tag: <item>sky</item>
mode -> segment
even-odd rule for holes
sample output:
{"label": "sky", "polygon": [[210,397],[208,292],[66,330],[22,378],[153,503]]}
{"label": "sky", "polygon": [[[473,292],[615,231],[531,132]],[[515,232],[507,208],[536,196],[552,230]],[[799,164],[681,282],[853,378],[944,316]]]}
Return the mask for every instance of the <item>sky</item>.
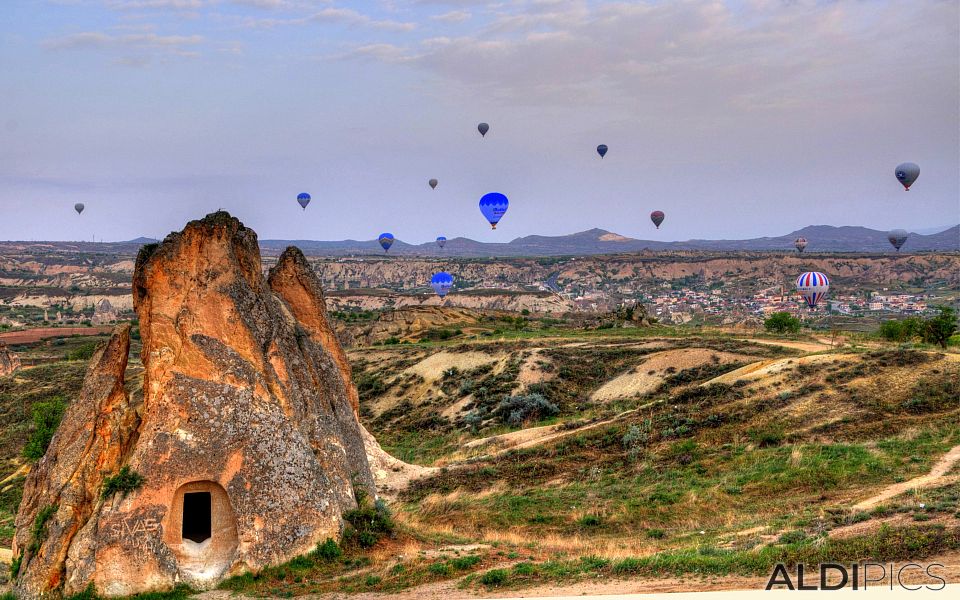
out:
{"label": "sky", "polygon": [[[739,238],[783,234],[813,223],[917,230],[960,222],[960,3],[955,0],[693,0],[626,2],[536,0],[4,0],[0,27],[0,240],[116,240],[162,236],[219,207],[228,210],[265,239],[372,239],[385,230],[416,244],[444,235],[502,242],[528,234],[561,235],[598,227],[641,239]],[[507,194],[512,205],[495,232],[489,229],[476,205],[491,190]],[[918,162],[922,175],[907,193],[893,177],[896,164]],[[653,209],[667,213],[659,231],[648,220]],[[305,190],[313,202],[302,212],[295,198]],[[475,129],[482,120],[491,124],[485,139]],[[610,148],[602,161],[594,149],[601,142]],[[72,211],[78,201],[87,207],[81,216]]]}

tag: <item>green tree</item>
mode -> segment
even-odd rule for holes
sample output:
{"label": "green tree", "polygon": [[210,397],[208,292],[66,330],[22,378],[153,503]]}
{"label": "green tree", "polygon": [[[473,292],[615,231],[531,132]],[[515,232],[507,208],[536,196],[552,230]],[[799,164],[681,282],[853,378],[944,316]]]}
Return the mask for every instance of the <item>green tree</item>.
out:
{"label": "green tree", "polygon": [[796,333],[800,330],[801,324],[800,320],[793,316],[788,312],[777,312],[770,315],[764,322],[764,326],[767,331],[778,333]]}
{"label": "green tree", "polygon": [[917,317],[910,317],[900,320],[893,319],[882,322],[879,331],[880,336],[887,340],[892,342],[905,343],[919,337],[923,338],[927,325],[923,320]]}
{"label": "green tree", "polygon": [[956,312],[953,308],[946,306],[938,306],[939,315],[927,320],[923,336],[925,341],[929,343],[933,343],[945,348],[950,337],[957,331],[958,319]]}

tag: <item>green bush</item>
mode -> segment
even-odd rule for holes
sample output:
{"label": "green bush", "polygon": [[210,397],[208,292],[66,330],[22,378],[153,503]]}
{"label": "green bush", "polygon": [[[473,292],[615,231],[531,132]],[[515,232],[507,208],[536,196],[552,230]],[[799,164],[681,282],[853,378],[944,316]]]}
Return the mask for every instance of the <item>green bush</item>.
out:
{"label": "green bush", "polygon": [[504,397],[493,413],[502,421],[513,426],[519,426],[529,419],[541,419],[555,415],[560,412],[559,408],[540,394],[534,393],[533,394]]}
{"label": "green bush", "polygon": [[31,460],[38,460],[43,457],[62,419],[66,406],[65,402],[60,398],[55,398],[49,401],[35,403],[32,408],[33,430],[23,452],[24,457]]}
{"label": "green bush", "polygon": [[101,498],[106,499],[117,493],[121,493],[121,498],[125,496],[130,492],[140,488],[146,479],[137,472],[130,469],[130,467],[125,465],[119,470],[117,474],[106,478],[103,483],[103,487],[101,493]]}
{"label": "green bush", "polygon": [[505,569],[493,569],[482,574],[479,580],[481,584],[491,587],[497,587],[506,583],[509,578],[509,572]]}
{"label": "green bush", "polygon": [[67,353],[66,359],[70,361],[87,361],[91,359],[97,348],[98,344],[95,342],[88,342]]}
{"label": "green bush", "polygon": [[330,538],[327,538],[324,542],[318,543],[313,553],[314,558],[327,562],[332,562],[338,560],[343,556],[343,552],[337,542]]}
{"label": "green bush", "polygon": [[360,507],[345,513],[344,518],[349,525],[344,534],[344,542],[355,542],[360,548],[368,549],[374,546],[381,537],[392,535],[395,527],[390,512],[385,503],[380,500],[373,504],[365,499],[360,502]]}
{"label": "green bush", "polygon": [[800,320],[793,316],[788,312],[774,312],[764,322],[764,326],[767,331],[780,334],[787,333],[795,333],[799,332],[801,325]]}
{"label": "green bush", "polygon": [[478,556],[473,555],[469,556],[465,556],[452,559],[450,563],[453,567],[459,570],[467,570],[480,563],[482,559]]}
{"label": "green bush", "polygon": [[31,540],[28,548],[31,553],[36,553],[40,548],[47,536],[47,524],[57,511],[57,505],[46,505],[38,511],[31,528]]}

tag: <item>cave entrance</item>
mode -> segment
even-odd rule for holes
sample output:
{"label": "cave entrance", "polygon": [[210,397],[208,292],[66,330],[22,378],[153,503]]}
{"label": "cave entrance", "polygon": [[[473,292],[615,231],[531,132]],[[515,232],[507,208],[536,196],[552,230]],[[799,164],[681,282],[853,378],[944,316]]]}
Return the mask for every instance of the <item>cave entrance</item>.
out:
{"label": "cave entrance", "polygon": [[183,500],[182,527],[181,534],[182,538],[198,543],[203,542],[211,537],[212,523],[211,495],[209,491],[183,493]]}

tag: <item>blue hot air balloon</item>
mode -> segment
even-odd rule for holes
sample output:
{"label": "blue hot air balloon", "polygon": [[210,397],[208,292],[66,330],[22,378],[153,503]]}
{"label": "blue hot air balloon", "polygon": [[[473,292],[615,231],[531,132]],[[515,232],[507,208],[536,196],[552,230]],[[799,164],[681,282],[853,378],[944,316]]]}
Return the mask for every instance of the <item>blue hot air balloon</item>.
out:
{"label": "blue hot air balloon", "polygon": [[297,197],[297,201],[301,207],[305,210],[305,209],[310,202],[311,198],[310,194],[303,192],[305,193],[300,193]]}
{"label": "blue hot air balloon", "polygon": [[496,192],[492,192],[484,195],[479,202],[479,207],[481,211],[491,225],[492,229],[496,229],[496,225],[507,211],[509,204],[508,198],[504,194]]}
{"label": "blue hot air balloon", "polygon": [[437,245],[442,249],[445,245],[447,241],[447,238],[443,236],[437,236],[436,241]]}
{"label": "blue hot air balloon", "polygon": [[378,238],[379,243],[386,253],[393,244],[395,240],[394,235],[390,233],[382,233]]}
{"label": "blue hot air balloon", "polygon": [[450,274],[446,272],[439,272],[434,274],[431,280],[431,286],[438,295],[442,298],[444,298],[453,286],[454,280]]}
{"label": "blue hot air balloon", "polygon": [[604,157],[608,150],[608,146],[604,144],[601,144],[597,146],[597,151],[601,158],[605,158]]}
{"label": "blue hot air balloon", "polygon": [[805,272],[798,277],[797,284],[797,289],[812,310],[827,294],[830,286],[829,281],[826,275],[820,272]]}

